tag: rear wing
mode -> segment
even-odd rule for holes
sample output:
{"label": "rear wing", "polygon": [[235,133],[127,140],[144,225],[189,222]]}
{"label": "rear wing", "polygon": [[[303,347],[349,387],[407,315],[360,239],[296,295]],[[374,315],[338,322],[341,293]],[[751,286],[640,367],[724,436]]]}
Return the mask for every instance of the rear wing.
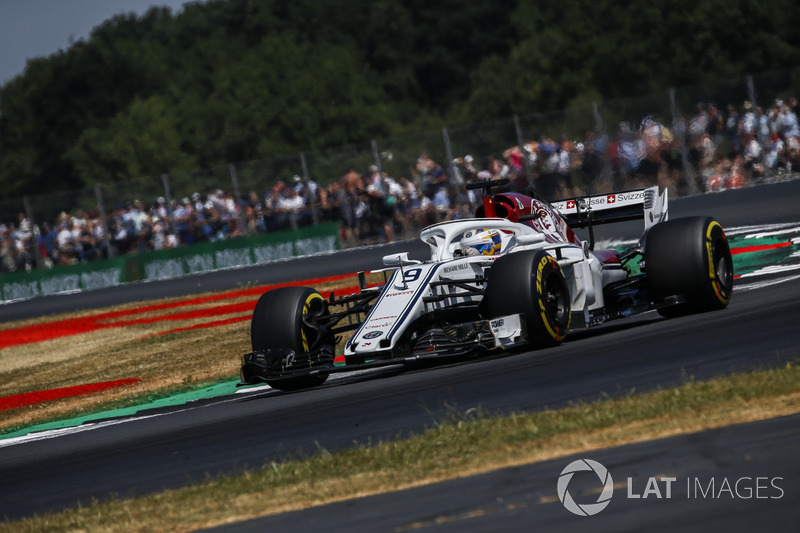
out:
{"label": "rear wing", "polygon": [[648,188],[562,200],[551,204],[564,218],[571,228],[590,228],[594,225],[640,219],[644,219],[645,231],[655,224],[668,220],[668,197],[666,188],[660,192],[658,185]]}

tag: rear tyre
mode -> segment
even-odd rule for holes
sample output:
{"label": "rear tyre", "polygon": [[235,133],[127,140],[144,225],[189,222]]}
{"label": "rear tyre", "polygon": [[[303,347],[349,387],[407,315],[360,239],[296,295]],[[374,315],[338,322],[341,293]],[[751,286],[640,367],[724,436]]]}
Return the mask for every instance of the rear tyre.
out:
{"label": "rear tyre", "polygon": [[733,265],[729,245],[723,229],[717,221],[710,217],[689,217],[664,222],[653,226],[647,234],[644,257],[647,281],[654,303],[662,303],[668,298],[676,296],[686,301],[673,306],[660,308],[658,313],[668,317],[681,316],[687,314],[721,309],[727,306],[731,298],[733,286]]}
{"label": "rear tyre", "polygon": [[[318,291],[307,287],[282,287],[264,293],[260,298],[253,313],[251,323],[251,342],[253,351],[270,349],[287,348],[294,350],[297,354],[306,355],[318,340],[318,333],[303,323],[303,316],[320,308],[316,306],[324,305],[324,300]],[[266,383],[276,389],[289,391],[310,388],[322,384],[327,378],[329,374],[315,374],[285,378],[265,379]]]}
{"label": "rear tyre", "polygon": [[520,313],[525,317],[528,333],[528,342],[532,347],[539,348],[556,346],[562,343],[569,327],[571,308],[571,299],[566,281],[556,260],[545,251],[525,251],[503,256],[496,261],[489,271],[488,284],[485,297],[486,310],[489,318]]}

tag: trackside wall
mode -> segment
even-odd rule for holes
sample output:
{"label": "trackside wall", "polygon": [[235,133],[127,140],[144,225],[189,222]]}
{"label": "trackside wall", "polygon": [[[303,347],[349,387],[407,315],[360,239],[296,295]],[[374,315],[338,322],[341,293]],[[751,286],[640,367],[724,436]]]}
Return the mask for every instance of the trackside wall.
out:
{"label": "trackside wall", "polygon": [[0,302],[4,302],[60,293],[98,289],[135,281],[177,278],[197,273],[258,264],[294,257],[330,252],[341,248],[338,222],[297,229],[194,245],[73,265],[56,267],[52,269],[0,274]]}

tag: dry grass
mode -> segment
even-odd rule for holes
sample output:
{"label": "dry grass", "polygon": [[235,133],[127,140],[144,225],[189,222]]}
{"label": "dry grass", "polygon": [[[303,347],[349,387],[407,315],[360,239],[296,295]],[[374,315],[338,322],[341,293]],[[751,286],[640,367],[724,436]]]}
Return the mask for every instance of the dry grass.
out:
{"label": "dry grass", "polygon": [[[6,411],[0,423],[0,428],[26,425],[108,406],[108,402],[184,386],[191,383],[201,384],[237,377],[240,354],[249,350],[249,321],[236,324],[203,330],[196,330],[156,337],[147,337],[158,329],[152,325],[109,329],[80,335],[68,340],[60,339],[3,350],[2,384],[0,394],[9,395],[24,392],[136,377],[142,379],[139,383],[86,396],[79,396]],[[178,327],[199,321],[183,321],[169,327]]]}

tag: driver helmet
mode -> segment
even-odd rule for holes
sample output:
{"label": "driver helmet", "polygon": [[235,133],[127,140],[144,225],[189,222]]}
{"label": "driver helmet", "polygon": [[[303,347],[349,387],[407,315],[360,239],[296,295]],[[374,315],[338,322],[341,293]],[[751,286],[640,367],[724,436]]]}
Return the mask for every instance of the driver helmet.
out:
{"label": "driver helmet", "polygon": [[495,229],[484,228],[480,229],[469,230],[464,233],[460,242],[461,251],[463,255],[498,255],[502,249],[502,240],[501,233]]}

